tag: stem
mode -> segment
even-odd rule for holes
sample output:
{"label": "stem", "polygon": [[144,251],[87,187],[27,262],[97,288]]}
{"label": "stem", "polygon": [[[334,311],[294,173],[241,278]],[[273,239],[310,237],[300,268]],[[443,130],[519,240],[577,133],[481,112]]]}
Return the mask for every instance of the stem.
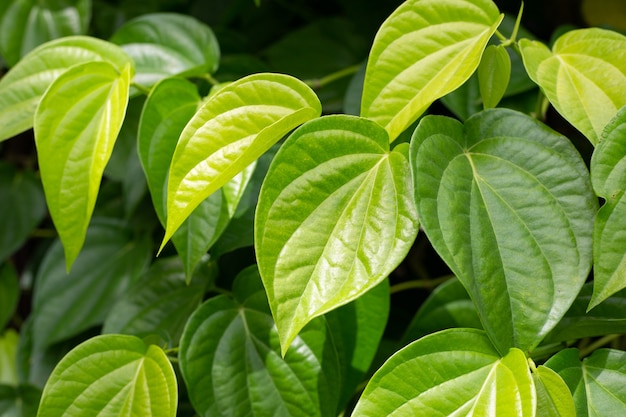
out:
{"label": "stem", "polygon": [[57,232],[53,229],[35,229],[30,233],[30,237],[37,238],[48,238],[55,237],[57,236]]}
{"label": "stem", "polygon": [[357,64],[340,70],[318,79],[312,79],[303,81],[313,89],[318,89],[323,87],[337,80],[354,74],[358,71],[362,64]]}
{"label": "stem", "polygon": [[202,78],[209,82],[212,86],[218,85],[219,83],[219,81],[214,78],[211,74],[207,73],[205,74],[204,74]]}
{"label": "stem", "polygon": [[585,349],[581,349],[579,355],[581,359],[587,356],[597,349],[607,344],[620,337],[620,334],[611,334],[603,337],[599,339],[588,345]]}
{"label": "stem", "polygon": [[391,286],[390,290],[390,294],[392,294],[406,290],[413,289],[429,289],[433,288],[446,281],[450,279],[450,276],[444,276],[444,277],[428,280],[416,280],[399,283]]}
{"label": "stem", "polygon": [[512,32],[511,37],[510,39],[512,43],[515,43],[519,27],[520,27],[524,6],[524,2],[522,0],[520,7],[513,31]]}
{"label": "stem", "polygon": [[134,87],[138,90],[143,94],[147,96],[150,94],[151,90],[142,86],[138,84],[133,82],[132,84],[131,82],[131,86]]}

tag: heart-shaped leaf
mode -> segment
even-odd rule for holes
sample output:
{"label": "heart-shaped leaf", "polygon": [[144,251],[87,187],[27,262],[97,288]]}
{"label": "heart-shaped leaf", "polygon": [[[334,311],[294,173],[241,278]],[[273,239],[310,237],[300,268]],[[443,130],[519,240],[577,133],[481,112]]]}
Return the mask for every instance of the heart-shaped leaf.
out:
{"label": "heart-shaped leaf", "polygon": [[110,41],[121,46],[124,51],[132,58],[136,66],[136,75],[134,81],[146,87],[150,87],[158,81],[172,75],[194,76],[215,72],[219,63],[220,53],[218,42],[212,30],[206,25],[192,17],[173,13],[155,13],[140,16],[125,23],[115,32]]}
{"label": "heart-shaped leaf", "polygon": [[21,0],[19,1],[5,1],[0,4],[0,53],[7,64],[12,67],[24,56],[34,48],[48,41],[58,38],[74,35],[81,35],[86,33],[91,16],[91,0]]}
{"label": "heart-shaped leaf", "polygon": [[594,292],[587,309],[592,309],[611,295],[626,287],[626,237],[622,232],[626,226],[626,196],[625,192],[626,170],[626,107],[623,107],[607,126],[592,156],[590,168],[593,187],[598,196],[604,198],[605,202],[597,214],[594,231]]}
{"label": "heart-shaped leaf", "polygon": [[315,93],[303,82],[287,75],[262,73],[251,75],[226,86],[210,97],[189,122],[182,133],[175,150],[170,167],[167,192],[167,223],[165,235],[161,248],[200,203],[245,169],[286,134],[299,125],[321,114],[321,106]]}
{"label": "heart-shaped leaf", "polygon": [[591,143],[596,145],[605,126],[622,106],[626,105],[626,36],[607,30],[596,28],[589,28],[569,31],[557,39],[551,51],[542,42],[523,39],[518,42],[528,75],[539,85],[550,102],[561,115],[588,138]]}
{"label": "heart-shaped leaf", "polygon": [[132,61],[121,48],[111,43],[94,38],[83,36],[75,36],[63,38],[45,43],[32,51],[5,75],[0,80],[0,141],[10,138],[32,127],[36,108],[42,96],[51,83],[57,79],[61,74],[73,65],[96,61],[103,61],[111,63],[119,72],[127,65],[133,65]]}
{"label": "heart-shaped leaf", "polygon": [[336,416],[340,386],[336,353],[324,318],[315,319],[293,343],[298,349],[291,349],[283,359],[280,354],[280,347],[276,331],[256,267],[246,268],[236,279],[233,289],[236,300],[223,295],[209,299],[192,316],[188,322],[181,340],[179,355],[181,370],[194,408],[201,416],[239,416],[260,415],[289,416]]}
{"label": "heart-shaped leaf", "polygon": [[465,82],[477,68],[486,45],[503,18],[492,0],[408,0],[392,13],[379,29],[370,52],[366,73],[360,115],[374,120],[387,130],[391,142],[411,124],[437,99],[454,90]]}
{"label": "heart-shaped leaf", "polygon": [[154,417],[175,417],[177,408],[177,384],[173,368],[163,350],[153,345],[147,345],[135,336],[119,335],[101,335],[88,340],[77,346],[60,361],[52,373],[43,391],[38,417],[83,417],[87,415],[106,417],[117,417],[123,415]]}
{"label": "heart-shaped leaf", "polygon": [[394,354],[371,378],[354,411],[352,416],[450,416],[454,415],[489,416],[533,416],[536,402],[533,383],[524,353],[514,347],[503,359],[498,354],[484,331],[471,329],[451,329],[427,336],[411,344]]}
{"label": "heart-shaped leaf", "polygon": [[576,417],[576,412],[572,395],[567,385],[559,375],[555,371],[548,367],[544,366],[539,366],[533,373],[533,379],[537,395],[537,417]]}
{"label": "heart-shaped leaf", "polygon": [[464,285],[475,303],[485,329],[500,352],[504,355],[512,346],[530,352],[565,314],[588,276],[591,264],[591,237],[597,202],[591,188],[588,172],[579,154],[570,141],[529,116],[506,109],[490,109],[471,117],[464,125],[453,119],[441,116],[426,116],[415,131],[411,144],[417,203],[423,228],[436,250]]}
{"label": "heart-shaped leaf", "polygon": [[131,69],[128,65],[120,72],[112,65],[106,62],[91,62],[72,67],[57,78],[42,97],[35,116],[35,136],[40,171],[50,214],[65,248],[66,265],[69,270],[83,244],[86,232],[95,204],[103,172],[122,124],[129,96]]}
{"label": "heart-shaped leaf", "polygon": [[311,319],[355,299],[381,282],[406,256],[418,232],[418,223],[412,196],[411,174],[406,155],[399,151],[390,152],[387,132],[374,122],[353,116],[335,115],[310,121],[292,133],[274,158],[262,187],[256,214],[255,245],[259,267],[277,325],[284,353],[298,333]]}
{"label": "heart-shaped leaf", "polygon": [[496,107],[504,95],[507,89],[511,73],[511,61],[508,53],[506,49],[503,45],[489,45],[484,52],[477,71],[480,93],[483,103],[484,109]]}

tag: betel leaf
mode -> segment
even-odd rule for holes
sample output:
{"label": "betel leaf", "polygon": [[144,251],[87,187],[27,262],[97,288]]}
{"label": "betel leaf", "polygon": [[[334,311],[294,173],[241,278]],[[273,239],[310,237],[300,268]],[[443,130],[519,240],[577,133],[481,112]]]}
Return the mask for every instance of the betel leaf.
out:
{"label": "betel leaf", "polygon": [[361,116],[374,120],[387,130],[391,142],[413,122],[437,99],[452,91],[464,83],[478,67],[484,48],[503,18],[492,0],[409,0],[402,4],[381,26],[376,36],[369,56],[361,105]]}
{"label": "betel leaf", "polygon": [[50,86],[42,98],[35,115],[35,140],[37,148],[39,166],[49,211],[65,250],[66,265],[69,270],[81,249],[96,200],[104,168],[110,156],[128,104],[131,69],[128,65],[120,72],[108,62],[89,62],[71,68],[59,76]]}
{"label": "betel leaf", "polygon": [[626,105],[626,37],[618,33],[598,28],[588,28],[569,31],[557,39],[551,51],[542,42],[523,39],[519,41],[519,46],[528,75],[539,85],[550,102],[561,115],[586,136],[594,146],[598,141],[605,126],[621,107]]}
{"label": "betel leaf", "polygon": [[513,348],[502,359],[483,330],[473,329],[449,329],[425,337],[396,352],[371,378],[352,415],[356,417],[367,416],[423,416],[441,417],[454,415],[489,416],[533,416],[536,403],[533,381],[524,355],[519,349]]}
{"label": "betel leaf", "polygon": [[86,33],[91,16],[91,1],[87,0],[22,0],[18,1],[5,1],[0,4],[0,53],[9,67],[13,66],[24,56],[34,48],[48,41],[67,36],[76,35],[82,35]]}
{"label": "betel leaf", "polygon": [[569,140],[528,116],[508,109],[490,109],[472,116],[464,125],[453,119],[441,116],[426,116],[416,130],[411,143],[411,154],[415,179],[416,198],[423,228],[436,250],[464,285],[475,304],[484,327],[496,347],[504,355],[512,346],[530,352],[564,315],[587,278],[591,264],[591,238],[597,202],[591,188],[588,172],[579,154]]}
{"label": "betel leaf", "polygon": [[151,86],[161,79],[174,75],[189,76],[195,76],[215,72],[218,66],[220,55],[219,45],[213,31],[205,24],[190,16],[172,13],[156,13],[139,16],[125,23],[111,36],[110,41],[121,46],[124,51],[132,58],[136,66],[136,75],[134,81],[146,87]]}
{"label": "betel leaf", "polygon": [[89,229],[83,250],[77,259],[74,268],[67,274],[62,257],[62,248],[58,240],[52,245],[41,262],[36,279],[32,314],[34,346],[35,350],[40,350],[54,343],[75,335],[80,332],[102,323],[114,303],[143,271],[151,257],[151,248],[149,240],[133,238],[132,232],[118,222],[99,219]]}
{"label": "betel leaf", "polygon": [[209,299],[192,316],[187,324],[180,344],[179,357],[181,369],[192,404],[199,415],[207,417],[227,415],[232,417],[255,415],[290,416],[336,416],[340,385],[336,353],[324,318],[314,319],[294,342],[298,349],[291,349],[283,359],[280,354],[280,347],[275,327],[256,268],[250,267],[241,272],[236,279],[232,289],[236,299],[223,295]]}
{"label": "betel leaf", "polygon": [[355,299],[380,283],[403,260],[417,235],[418,223],[412,195],[411,176],[407,156],[400,151],[390,151],[387,132],[374,122],[354,116],[334,115],[310,121],[292,133],[274,158],[262,187],[256,214],[255,231],[255,247],[260,271],[285,353],[291,341],[311,319]]}
{"label": "betel leaf", "polygon": [[606,201],[597,214],[594,229],[594,292],[587,309],[591,309],[616,292],[626,287],[626,235],[624,231],[626,224],[626,197],[624,184],[626,180],[626,107],[623,107],[606,127],[597,146],[592,155],[590,167],[593,187],[597,195]]}
{"label": "betel leaf", "polygon": [[537,417],[576,417],[576,412],[572,395],[567,385],[559,375],[555,371],[548,367],[544,366],[539,366],[534,371],[532,375],[537,395]]}
{"label": "betel leaf", "polygon": [[167,223],[165,235],[161,248],[200,203],[245,169],[286,134],[299,125],[321,114],[321,105],[315,93],[303,82],[288,75],[261,73],[245,77],[224,87],[211,96],[188,123],[181,135],[175,150],[169,172],[167,192]]}
{"label": "betel leaf", "polygon": [[484,52],[477,71],[480,93],[484,109],[496,107],[504,95],[507,89],[511,73],[511,61],[508,53],[506,49],[503,45],[489,45]]}
{"label": "betel leaf", "polygon": [[103,61],[111,63],[114,67],[120,71],[127,65],[133,65],[132,61],[121,48],[111,43],[94,38],[83,36],[72,36],[63,38],[45,43],[32,51],[0,79],[0,141],[10,138],[32,127],[35,111],[42,96],[51,83],[70,67],[78,64],[96,61]]}
{"label": "betel leaf", "polygon": [[146,344],[135,336],[121,335],[101,335],[83,342],[67,354],[54,369],[43,391],[38,417],[82,417],[88,415],[107,417],[126,415],[153,417],[176,417],[178,395],[176,379],[173,368],[163,350],[156,346]]}
{"label": "betel leaf", "polygon": [[17,272],[13,266],[9,263],[0,264],[0,333],[3,330],[13,315],[18,304],[20,293],[20,287]]}

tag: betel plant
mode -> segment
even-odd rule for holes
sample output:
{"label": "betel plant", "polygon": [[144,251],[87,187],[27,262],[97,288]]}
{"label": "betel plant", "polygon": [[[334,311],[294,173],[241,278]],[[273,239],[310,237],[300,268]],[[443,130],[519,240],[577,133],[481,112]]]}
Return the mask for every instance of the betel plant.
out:
{"label": "betel plant", "polygon": [[[594,349],[625,330],[625,207],[626,105],[626,37],[597,27],[564,32],[551,47],[518,34],[519,18],[511,25],[491,0],[408,0],[389,16],[376,34],[363,76],[355,76],[351,91],[361,96],[359,115],[323,115],[319,98],[307,83],[284,73],[256,73],[221,85],[212,79],[220,60],[219,45],[210,28],[187,15],[149,14],[127,22],[107,41],[87,36],[65,36],[44,43],[22,57],[4,56],[11,68],[0,80],[0,139],[7,140],[33,127],[45,208],[35,178],[2,165],[3,233],[12,237],[2,253],[4,260],[16,250],[48,210],[59,238],[45,252],[36,273],[33,309],[20,334],[8,329],[0,341],[0,412],[42,416],[197,415],[366,416],[460,415],[485,416],[614,416],[626,413],[626,352],[618,349]],[[419,232],[424,234],[455,276],[434,290],[407,330],[404,344],[374,372],[361,394],[358,390],[369,370],[389,316],[389,274],[405,260]],[[228,288],[221,286],[215,262],[232,248],[250,243],[253,220],[256,265],[243,269]],[[548,102],[595,146],[589,168],[571,141],[542,122]],[[0,326],[6,326],[19,294],[15,267],[6,262],[0,271]],[[104,170],[121,179],[123,199],[97,204],[98,195],[118,193],[102,181]],[[458,117],[424,114],[440,98]],[[33,376],[51,372],[38,404],[38,388],[28,385]],[[141,182],[147,183],[152,206],[141,206]],[[110,162],[116,140],[129,151]],[[31,5],[0,6],[4,17]],[[161,224],[156,229],[144,211],[152,209]],[[583,349],[578,339],[604,337]],[[198,79],[212,81],[214,87],[206,93]],[[527,95],[539,104],[525,113]],[[152,235],[164,238],[154,246]],[[75,11],[88,3],[77,1]]]}

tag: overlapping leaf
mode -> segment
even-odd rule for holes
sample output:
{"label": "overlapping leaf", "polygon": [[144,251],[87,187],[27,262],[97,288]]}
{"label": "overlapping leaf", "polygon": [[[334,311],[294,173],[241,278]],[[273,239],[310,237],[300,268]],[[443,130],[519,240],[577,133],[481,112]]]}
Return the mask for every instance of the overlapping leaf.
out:
{"label": "overlapping leaf", "polygon": [[207,417],[227,415],[232,417],[255,415],[290,416],[336,416],[340,385],[337,358],[333,344],[324,319],[319,318],[312,322],[294,342],[298,349],[291,349],[283,359],[280,354],[280,347],[274,324],[267,305],[267,300],[256,269],[252,267],[243,271],[236,279],[233,290],[236,300],[223,295],[209,299],[191,316],[181,340],[179,355],[181,370],[193,405],[199,415]]}
{"label": "overlapping leaf", "polygon": [[537,417],[576,417],[576,412],[573,399],[568,387],[561,377],[555,371],[548,367],[544,366],[539,366],[533,373],[533,379],[537,395]]}
{"label": "overlapping leaf", "polygon": [[0,384],[0,416],[7,417],[34,417],[37,415],[37,411],[41,394],[40,390],[32,386],[28,385],[12,386]]}
{"label": "overlapping leaf", "polygon": [[406,255],[415,238],[418,228],[407,156],[400,151],[390,151],[387,132],[374,122],[353,116],[335,115],[314,120],[297,129],[282,146],[273,161],[262,188],[256,213],[255,246],[260,270],[285,353],[291,341],[311,319],[355,299],[384,280]]}
{"label": "overlapping leaf", "polygon": [[120,335],[103,335],[88,340],[75,348],[61,360],[54,370],[43,391],[38,417],[83,417],[87,415],[106,417],[116,417],[122,415],[153,417],[176,417],[178,396],[176,378],[172,367],[164,352],[156,346],[146,344],[134,336]]}
{"label": "overlapping leaf", "polygon": [[504,95],[507,89],[511,73],[511,61],[508,53],[506,49],[503,45],[490,45],[485,49],[477,72],[480,92],[484,108],[495,108]]}
{"label": "overlapping leaf", "polygon": [[217,39],[209,27],[191,16],[182,15],[173,13],[155,13],[140,16],[125,23],[115,32],[110,41],[121,46],[134,61],[136,65],[136,73],[135,82],[147,87],[151,86],[161,79],[174,75],[180,75],[189,76],[215,72],[219,63],[220,51]]}
{"label": "overlapping leaf", "polygon": [[375,39],[369,57],[361,106],[361,115],[374,120],[387,130],[391,142],[424,112],[432,102],[457,88],[467,80],[478,67],[483,51],[502,19],[495,4],[490,0],[409,0],[402,4],[381,26]]}
{"label": "overlapping leaf", "polygon": [[372,377],[361,397],[352,415],[356,417],[365,416],[426,416],[441,417],[453,415],[490,416],[533,416],[536,403],[534,386],[524,354],[519,350],[514,348],[502,359],[483,331],[471,329],[450,329],[424,337],[394,354]]}
{"label": "overlapping leaf", "polygon": [[605,203],[597,214],[594,231],[594,291],[588,307],[590,310],[611,295],[626,287],[626,236],[624,232],[626,224],[626,107],[621,109],[605,130],[599,143],[592,156],[591,165],[591,176],[594,189],[597,195],[605,199]]}
{"label": "overlapping leaf", "polygon": [[531,351],[556,324],[569,308],[586,279],[591,265],[591,236],[597,203],[592,191],[586,167],[571,142],[530,117],[510,110],[491,109],[471,117],[464,126],[455,120],[439,116],[427,116],[418,126],[411,144],[418,210],[423,227],[434,247],[466,288],[477,307],[483,326],[500,352],[505,354],[511,346]]}
{"label": "overlapping leaf", "polygon": [[587,137],[592,144],[596,145],[605,126],[622,106],[626,105],[626,37],[618,33],[598,28],[590,28],[570,31],[558,38],[551,51],[542,43],[538,41],[520,40],[519,45],[528,74],[542,89],[549,101],[560,114]]}
{"label": "overlapping leaf", "polygon": [[0,80],[0,141],[10,138],[32,127],[34,114],[38,104],[43,94],[52,82],[73,65],[96,61],[105,61],[113,65],[120,72],[127,65],[133,65],[131,60],[122,49],[111,43],[94,38],[83,36],[72,36],[63,38],[46,43],[33,50],[5,75]]}
{"label": "overlapping leaf", "polygon": [[8,329],[5,331],[0,332],[0,384],[15,385],[18,383],[18,377],[16,367],[16,354],[18,349],[19,335],[14,329]]}
{"label": "overlapping leaf", "polygon": [[314,92],[304,83],[290,76],[278,74],[256,74],[241,79],[223,88],[209,98],[189,122],[181,135],[174,153],[169,173],[167,193],[167,225],[162,247],[200,203],[245,169],[286,134],[299,125],[321,114],[321,106]]}
{"label": "overlapping leaf", "polygon": [[57,78],[42,97],[35,116],[35,134],[39,166],[49,211],[65,249],[66,263],[68,270],[80,251],[96,200],[103,172],[122,124],[129,96],[131,69],[128,65],[120,72],[108,62],[90,62],[72,67]]}

